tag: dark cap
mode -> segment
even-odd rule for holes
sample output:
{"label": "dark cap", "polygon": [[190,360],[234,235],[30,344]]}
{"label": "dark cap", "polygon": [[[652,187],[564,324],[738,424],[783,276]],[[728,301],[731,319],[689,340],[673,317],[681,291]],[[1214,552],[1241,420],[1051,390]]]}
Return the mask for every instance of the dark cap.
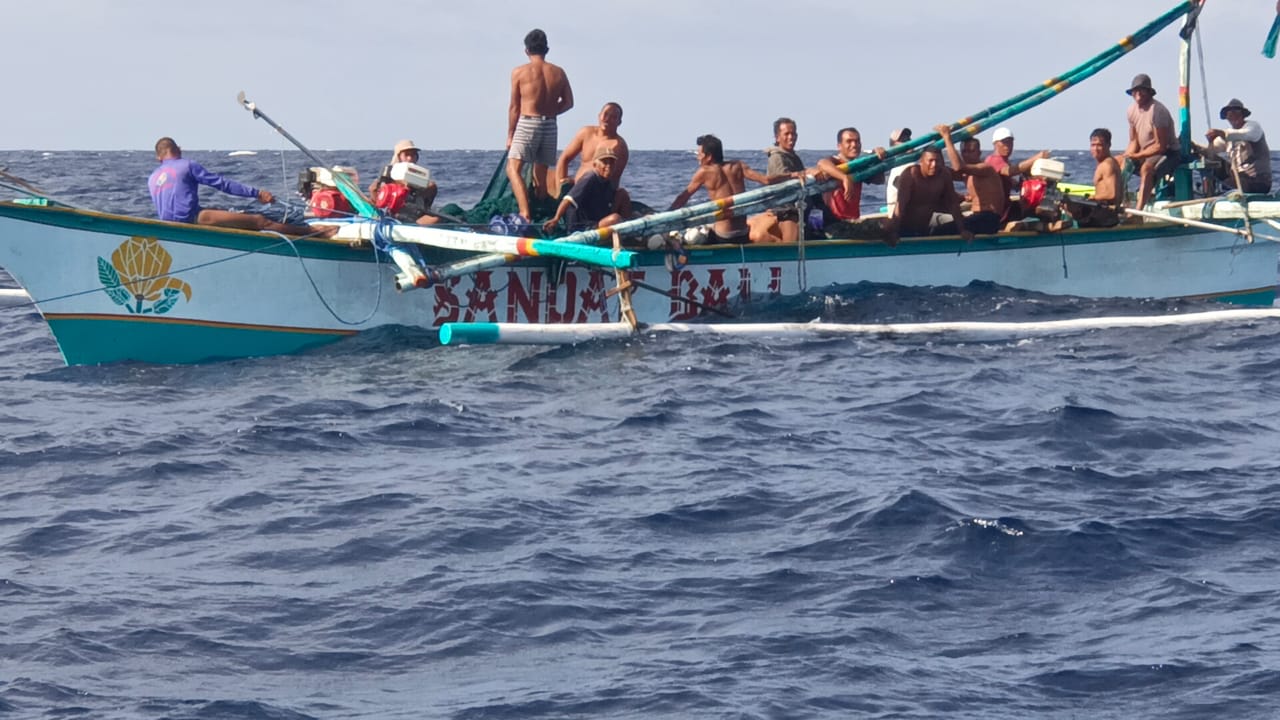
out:
{"label": "dark cap", "polygon": [[1220,119],[1226,119],[1227,112],[1232,109],[1241,110],[1243,117],[1247,117],[1251,115],[1251,111],[1244,106],[1242,102],[1238,99],[1232,98],[1220,111]]}
{"label": "dark cap", "polygon": [[1152,85],[1151,78],[1146,73],[1141,73],[1134,77],[1130,88],[1125,92],[1131,96],[1135,90],[1144,88],[1150,91],[1154,97],[1156,92]]}

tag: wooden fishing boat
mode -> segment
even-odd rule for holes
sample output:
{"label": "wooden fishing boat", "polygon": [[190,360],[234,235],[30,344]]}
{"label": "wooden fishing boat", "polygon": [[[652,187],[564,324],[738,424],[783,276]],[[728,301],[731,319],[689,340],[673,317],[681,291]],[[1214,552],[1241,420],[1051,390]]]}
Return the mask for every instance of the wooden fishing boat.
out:
{"label": "wooden fishing boat", "polygon": [[[754,300],[861,282],[922,286],[963,286],[977,280],[1054,295],[1145,298],[1194,297],[1270,306],[1275,297],[1277,252],[1268,223],[1280,216],[1280,201],[1265,198],[1192,201],[1190,169],[1178,177],[1178,196],[1141,213],[1139,222],[1110,228],[981,236],[968,244],[957,236],[905,238],[894,248],[874,239],[822,239],[795,244],[614,249],[615,238],[640,240],[709,222],[731,211],[745,212],[797,201],[824,189],[823,184],[792,182],[757,189],[724,201],[696,205],[550,241],[514,238],[404,225],[377,216],[350,183],[343,189],[366,217],[344,222],[337,240],[295,239],[264,233],[171,223],[65,207],[49,202],[0,202],[0,264],[23,286],[52,331],[67,364],[131,360],[176,363],[295,352],[389,324],[443,329],[444,341],[501,341],[504,326],[571,327],[571,333],[553,333],[556,342],[653,323],[684,322]],[[1186,16],[1191,26],[1203,0],[1188,0],[1089,62],[953,125],[953,137],[966,138],[1036,105],[1093,75],[1165,27]],[[894,147],[886,159],[870,156],[848,162],[848,172],[860,180],[913,160],[923,146],[940,142],[937,133]],[[294,140],[243,97],[245,107]]]}

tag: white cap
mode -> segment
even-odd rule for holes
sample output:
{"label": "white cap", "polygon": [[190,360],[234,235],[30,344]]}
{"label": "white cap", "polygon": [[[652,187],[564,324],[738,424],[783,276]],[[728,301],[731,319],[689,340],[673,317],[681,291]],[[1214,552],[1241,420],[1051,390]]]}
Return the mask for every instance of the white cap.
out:
{"label": "white cap", "polygon": [[995,142],[999,142],[1013,138],[1013,134],[1008,127],[999,127],[993,132],[992,141]]}

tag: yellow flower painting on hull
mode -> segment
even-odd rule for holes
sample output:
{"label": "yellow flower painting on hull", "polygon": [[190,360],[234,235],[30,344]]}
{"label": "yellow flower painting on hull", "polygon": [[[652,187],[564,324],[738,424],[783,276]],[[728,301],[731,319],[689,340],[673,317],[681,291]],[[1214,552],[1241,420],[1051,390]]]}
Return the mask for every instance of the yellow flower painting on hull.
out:
{"label": "yellow flower painting on hull", "polygon": [[101,257],[97,257],[99,278],[107,295],[117,304],[134,314],[162,314],[168,312],[182,295],[189,302],[193,292],[186,282],[168,276],[173,259],[156,239],[136,236],[125,241],[112,253],[110,262]]}

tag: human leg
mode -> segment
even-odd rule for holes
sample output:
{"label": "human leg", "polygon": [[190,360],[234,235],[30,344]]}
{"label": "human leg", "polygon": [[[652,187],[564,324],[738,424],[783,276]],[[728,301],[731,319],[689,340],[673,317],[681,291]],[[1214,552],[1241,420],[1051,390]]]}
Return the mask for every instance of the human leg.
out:
{"label": "human leg", "polygon": [[507,176],[521,216],[526,219],[530,219],[529,201],[527,189],[523,176],[524,161],[517,157],[510,157],[507,166]]}
{"label": "human leg", "polygon": [[286,224],[273,221],[260,214],[250,213],[241,213],[221,210],[203,209],[197,217],[196,224],[257,231],[267,231],[298,236],[332,237],[338,231],[336,226],[315,227],[303,224]]}

